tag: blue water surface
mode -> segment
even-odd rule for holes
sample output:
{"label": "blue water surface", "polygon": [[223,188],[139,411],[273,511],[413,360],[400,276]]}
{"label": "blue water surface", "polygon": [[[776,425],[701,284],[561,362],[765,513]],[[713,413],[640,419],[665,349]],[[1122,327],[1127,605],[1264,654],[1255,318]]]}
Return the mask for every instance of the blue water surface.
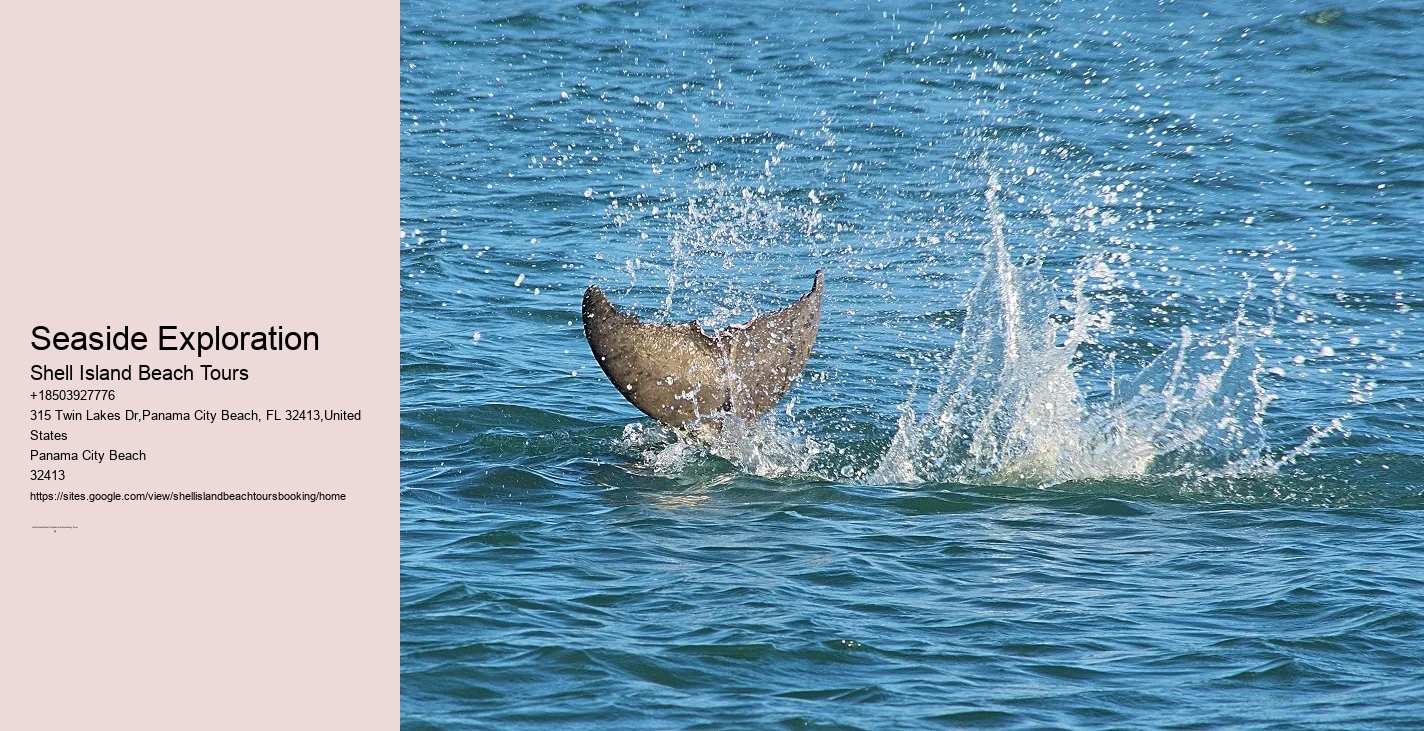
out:
{"label": "blue water surface", "polygon": [[[404,728],[1424,728],[1424,62],[1424,3],[1108,2],[407,2],[401,22],[402,591],[401,721]],[[819,268],[827,274],[820,334],[802,379],[772,414],[711,444],[661,428],[625,401],[597,368],[581,333],[580,298],[591,283],[640,317],[721,328],[794,301]]]}

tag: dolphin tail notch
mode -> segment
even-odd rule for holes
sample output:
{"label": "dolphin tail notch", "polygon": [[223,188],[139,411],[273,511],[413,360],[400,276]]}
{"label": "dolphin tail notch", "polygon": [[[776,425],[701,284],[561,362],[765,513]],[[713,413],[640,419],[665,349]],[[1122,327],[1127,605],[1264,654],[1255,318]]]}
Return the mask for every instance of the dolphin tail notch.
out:
{"label": "dolphin tail notch", "polygon": [[695,321],[678,324],[643,323],[638,317],[619,312],[596,285],[586,289],[581,309],[585,334],[596,361],[623,396],[643,413],[670,426],[680,428],[725,412],[748,421],[767,412],[785,396],[805,366],[818,333],[824,277],[818,269],[811,291],[789,306],[708,336]]}

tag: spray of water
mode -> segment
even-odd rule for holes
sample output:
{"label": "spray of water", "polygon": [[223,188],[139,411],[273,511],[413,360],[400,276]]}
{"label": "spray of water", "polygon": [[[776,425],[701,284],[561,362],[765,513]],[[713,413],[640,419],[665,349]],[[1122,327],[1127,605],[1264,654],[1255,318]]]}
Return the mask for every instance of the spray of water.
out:
{"label": "spray of water", "polygon": [[[1111,318],[1094,310],[1085,289],[1102,267],[1080,266],[1071,301],[1060,303],[1036,261],[1015,261],[1006,240],[998,177],[991,170],[985,196],[987,229],[980,277],[968,296],[959,339],[946,353],[938,354],[937,383],[927,404],[916,411],[914,392],[903,403],[893,437],[872,467],[849,467],[836,457],[846,451],[797,420],[791,410],[749,424],[731,421],[697,439],[679,439],[669,430],[640,428],[624,434],[623,446],[641,455],[644,466],[656,472],[678,471],[692,460],[712,455],[732,462],[745,472],[768,477],[806,477],[877,484],[953,481],[975,483],[1051,484],[1065,481],[1162,475],[1233,476],[1268,473],[1299,456],[1295,451],[1278,460],[1269,459],[1262,416],[1271,398],[1260,382],[1262,366],[1253,342],[1270,333],[1271,323],[1253,323],[1244,306],[1254,295],[1248,281],[1234,320],[1219,331],[1201,334],[1183,326],[1178,340],[1134,376],[1114,380],[1107,396],[1090,400],[1080,384],[1076,355]],[[690,285],[688,258],[718,251],[728,261],[764,248],[726,233],[749,215],[758,221],[777,220],[780,212],[755,196],[722,196],[683,212],[672,235],[673,264],[669,269],[668,294]]]}
{"label": "spray of water", "polygon": [[1227,330],[1202,338],[1183,327],[1180,340],[1133,378],[1118,386],[1107,402],[1089,405],[1078,383],[1073,363],[1079,345],[1090,339],[1098,322],[1083,291],[1086,273],[1076,278],[1071,325],[1061,343],[1052,313],[1059,305],[1035,264],[1015,266],[1004,238],[1004,215],[998,210],[998,177],[991,173],[986,197],[989,235],[984,244],[983,274],[971,292],[960,338],[940,370],[938,387],[923,416],[915,414],[910,400],[902,407],[898,428],[882,460],[866,477],[873,483],[935,481],[1041,483],[1205,470],[1217,474],[1250,473],[1267,468],[1262,415],[1269,398],[1258,381],[1260,361],[1251,345],[1253,335],[1243,307]]}
{"label": "spray of water", "polygon": [[735,186],[721,178],[697,183],[693,195],[654,201],[636,201],[614,210],[610,217],[614,226],[635,226],[641,239],[650,239],[648,228],[654,228],[667,247],[666,263],[629,259],[625,263],[631,290],[641,270],[650,270],[650,279],[666,282],[654,316],[669,320],[681,309],[699,309],[710,300],[715,306],[709,311],[699,311],[701,326],[714,331],[735,322],[744,322],[759,314],[761,306],[773,303],[759,301],[753,288],[738,280],[747,272],[776,268],[776,260],[788,258],[788,254],[813,255],[818,249],[822,216],[814,207],[798,206],[767,194],[766,187]]}

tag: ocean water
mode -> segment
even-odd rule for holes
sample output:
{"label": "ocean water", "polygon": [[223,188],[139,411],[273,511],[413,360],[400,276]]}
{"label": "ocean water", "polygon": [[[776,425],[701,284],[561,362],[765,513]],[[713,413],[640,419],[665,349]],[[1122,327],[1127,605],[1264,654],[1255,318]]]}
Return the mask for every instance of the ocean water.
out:
{"label": "ocean water", "polygon": [[[1424,728],[1424,40],[1424,3],[1172,2],[1153,3],[649,2],[403,2],[401,31],[402,587],[401,691],[403,728]],[[705,441],[674,433],[638,413],[602,375],[581,334],[580,296],[591,283],[643,318],[721,328],[791,302],[826,271],[821,332],[801,381],[770,415]]]}

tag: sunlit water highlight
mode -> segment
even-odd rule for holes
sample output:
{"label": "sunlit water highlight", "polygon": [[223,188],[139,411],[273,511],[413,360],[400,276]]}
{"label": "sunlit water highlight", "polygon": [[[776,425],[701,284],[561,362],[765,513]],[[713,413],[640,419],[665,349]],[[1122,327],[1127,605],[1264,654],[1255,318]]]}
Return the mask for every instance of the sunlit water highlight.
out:
{"label": "sunlit water highlight", "polygon": [[[408,2],[402,9],[402,715],[405,728],[806,728],[1073,727],[1410,728],[1424,723],[1424,438],[1419,230],[1424,230],[1424,48],[1412,40],[1424,18],[1417,2],[1352,7],[1201,2],[1145,6],[880,3],[803,7],[746,2],[736,12],[659,2],[556,4]],[[819,267],[828,273],[821,336],[802,380],[773,414],[706,440],[679,435],[640,416],[603,377],[581,337],[578,298],[591,282],[643,317],[721,328],[793,301]]]}

